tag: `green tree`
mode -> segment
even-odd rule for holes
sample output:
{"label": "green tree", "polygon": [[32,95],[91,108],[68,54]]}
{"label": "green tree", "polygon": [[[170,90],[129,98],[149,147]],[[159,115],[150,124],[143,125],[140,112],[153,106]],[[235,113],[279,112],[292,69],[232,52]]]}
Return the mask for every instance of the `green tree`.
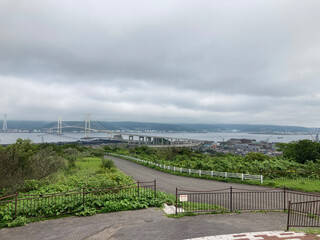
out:
{"label": "green tree", "polygon": [[307,162],[305,161],[313,161],[313,162],[320,158],[320,143],[315,142],[310,140],[301,140],[297,142],[291,142],[287,144],[279,144],[277,145],[279,150],[283,152],[283,156],[286,158],[291,159],[297,162],[303,164]]}
{"label": "green tree", "polygon": [[56,171],[60,168],[65,165],[66,160],[62,157],[58,156],[56,152],[52,150],[52,147],[48,147],[44,148],[31,143],[31,140],[26,140],[18,139],[16,143],[0,149],[0,191],[4,193],[11,193],[20,189],[21,186],[23,186],[25,180],[37,179],[41,179],[47,176]]}

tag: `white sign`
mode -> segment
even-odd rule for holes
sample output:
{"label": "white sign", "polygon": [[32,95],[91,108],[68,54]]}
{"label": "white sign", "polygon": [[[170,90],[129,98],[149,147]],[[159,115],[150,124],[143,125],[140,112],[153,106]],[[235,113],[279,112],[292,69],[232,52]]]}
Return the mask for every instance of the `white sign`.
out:
{"label": "white sign", "polygon": [[180,195],[180,202],[187,202],[188,200],[188,195]]}

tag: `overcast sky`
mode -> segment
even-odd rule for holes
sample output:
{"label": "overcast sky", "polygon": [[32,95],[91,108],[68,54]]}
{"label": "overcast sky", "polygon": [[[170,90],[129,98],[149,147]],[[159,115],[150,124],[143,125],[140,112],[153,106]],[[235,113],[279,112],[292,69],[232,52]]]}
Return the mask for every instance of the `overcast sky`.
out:
{"label": "overcast sky", "polygon": [[28,120],[55,120],[60,116],[65,120],[83,120],[85,113],[91,113],[91,119],[107,121],[137,121],[179,123],[240,123],[294,125],[320,127],[320,0],[209,0],[205,1],[197,0],[126,1],[116,0],[70,0],[66,1],[48,0],[0,0],[0,115],[7,113],[7,119]]}

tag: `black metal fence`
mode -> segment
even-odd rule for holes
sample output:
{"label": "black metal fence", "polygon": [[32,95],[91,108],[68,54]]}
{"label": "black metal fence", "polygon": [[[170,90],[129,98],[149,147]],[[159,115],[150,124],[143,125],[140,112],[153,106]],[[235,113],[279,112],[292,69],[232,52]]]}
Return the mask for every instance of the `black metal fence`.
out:
{"label": "black metal fence", "polygon": [[0,198],[0,211],[14,218],[18,216],[37,217],[46,217],[79,212],[84,210],[87,203],[89,203],[97,208],[104,203],[110,201],[117,201],[129,198],[156,197],[156,180],[149,182],[138,182],[129,185],[112,187],[90,188],[85,187],[65,192],[45,194],[16,194]]}
{"label": "black metal fence", "polygon": [[291,227],[320,227],[320,200],[314,200],[316,201],[299,202],[291,203],[293,202],[289,201],[288,210],[287,231]]}
{"label": "black metal fence", "polygon": [[176,189],[176,214],[179,212],[207,212],[224,211],[247,210],[286,210],[288,206],[288,201],[294,202],[309,201],[320,200],[320,195],[318,194],[307,193],[291,190],[286,188],[280,189],[273,189],[261,191],[262,190],[249,190],[229,187],[231,188],[223,189],[207,191],[199,191]]}

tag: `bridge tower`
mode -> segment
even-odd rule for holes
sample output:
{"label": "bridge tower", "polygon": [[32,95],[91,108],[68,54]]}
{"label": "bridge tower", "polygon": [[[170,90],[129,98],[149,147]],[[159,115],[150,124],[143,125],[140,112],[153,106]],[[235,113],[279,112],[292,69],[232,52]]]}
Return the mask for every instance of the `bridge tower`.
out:
{"label": "bridge tower", "polygon": [[62,134],[62,119],[60,116],[58,119],[57,134],[60,135]]}
{"label": "bridge tower", "polygon": [[6,114],[4,114],[3,127],[2,129],[5,133],[7,130],[7,125]]}
{"label": "bridge tower", "polygon": [[90,128],[91,130],[90,123],[90,114],[87,113],[85,117],[85,138],[89,138],[90,136]]}

